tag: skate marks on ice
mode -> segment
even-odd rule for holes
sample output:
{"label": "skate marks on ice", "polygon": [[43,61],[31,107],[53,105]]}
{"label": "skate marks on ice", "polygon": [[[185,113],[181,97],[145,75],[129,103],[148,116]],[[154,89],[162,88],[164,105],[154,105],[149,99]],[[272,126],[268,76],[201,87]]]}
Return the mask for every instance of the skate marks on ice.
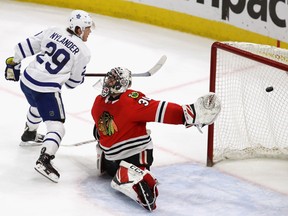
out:
{"label": "skate marks on ice", "polygon": [[[252,184],[220,172],[212,168],[204,167],[197,164],[174,164],[176,165],[161,167],[152,167],[152,171],[158,179],[160,183],[158,187],[159,191],[159,195],[157,201],[157,208],[152,214],[164,216],[171,215],[177,215],[189,216],[193,215],[210,216],[234,215],[256,216],[261,215],[270,216],[274,215],[281,216],[288,215],[288,196]],[[111,178],[107,176],[100,177],[92,176],[81,182],[80,189],[87,200],[96,206],[106,210],[114,215],[147,215],[149,212],[143,208],[134,201],[120,193],[114,190],[110,186]]]}

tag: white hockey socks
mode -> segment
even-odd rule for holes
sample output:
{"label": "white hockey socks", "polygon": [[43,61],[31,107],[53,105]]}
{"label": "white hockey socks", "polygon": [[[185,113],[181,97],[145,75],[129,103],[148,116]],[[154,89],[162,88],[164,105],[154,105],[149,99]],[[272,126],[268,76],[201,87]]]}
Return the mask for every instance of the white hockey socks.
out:
{"label": "white hockey socks", "polygon": [[147,170],[143,170],[132,164],[128,163],[124,161],[121,161],[120,166],[115,176],[111,182],[111,187],[119,191],[134,200],[147,210],[151,211],[156,208],[156,199],[158,195],[157,184],[158,186],[158,181],[152,176],[151,172]]}

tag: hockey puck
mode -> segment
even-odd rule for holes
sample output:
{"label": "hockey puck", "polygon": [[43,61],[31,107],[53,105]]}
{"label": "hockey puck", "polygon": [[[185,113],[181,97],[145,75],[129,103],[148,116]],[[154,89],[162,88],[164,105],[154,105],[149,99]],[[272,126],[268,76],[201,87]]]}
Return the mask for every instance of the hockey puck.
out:
{"label": "hockey puck", "polygon": [[266,88],[266,92],[270,92],[274,90],[273,87],[274,86],[271,86]]}

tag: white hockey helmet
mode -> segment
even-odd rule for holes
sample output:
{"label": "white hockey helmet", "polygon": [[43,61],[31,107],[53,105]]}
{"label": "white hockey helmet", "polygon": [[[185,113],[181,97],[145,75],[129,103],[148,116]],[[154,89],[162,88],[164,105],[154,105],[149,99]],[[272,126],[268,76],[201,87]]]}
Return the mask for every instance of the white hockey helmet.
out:
{"label": "white hockey helmet", "polygon": [[77,26],[81,28],[82,31],[84,31],[86,27],[94,27],[94,23],[92,19],[88,13],[82,10],[73,10],[70,15],[69,22],[69,29],[75,32],[75,29]]}
{"label": "white hockey helmet", "polygon": [[119,67],[115,67],[108,72],[104,78],[103,83],[102,91],[101,95],[104,97],[105,97],[112,94],[117,94],[125,92],[132,84],[132,80],[131,71],[125,68]]}

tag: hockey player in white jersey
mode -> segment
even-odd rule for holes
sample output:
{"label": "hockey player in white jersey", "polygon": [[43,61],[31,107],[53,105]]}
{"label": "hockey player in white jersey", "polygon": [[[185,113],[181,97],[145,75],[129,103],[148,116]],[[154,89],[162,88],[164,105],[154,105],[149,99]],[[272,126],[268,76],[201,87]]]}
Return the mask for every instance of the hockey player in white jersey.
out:
{"label": "hockey player in white jersey", "polygon": [[[83,83],[87,64],[89,63],[91,55],[89,50],[85,44],[94,25],[93,21],[87,12],[80,10],[73,10],[70,15],[68,27],[63,29],[54,27],[42,31],[37,34],[26,39],[15,46],[15,53],[13,57],[9,57],[6,61],[5,77],[7,80],[18,81],[20,78],[20,86],[30,106],[27,115],[27,119],[22,137],[20,145],[32,145],[36,143],[42,144],[40,156],[36,163],[35,170],[54,182],[58,182],[60,175],[56,169],[52,166],[51,161],[55,156],[65,133],[64,123],[66,118],[61,96],[61,89],[63,85],[71,89]],[[27,57],[36,55],[34,59],[24,70],[20,77],[21,61]],[[47,132],[45,136],[37,133],[37,129],[42,121],[46,124]]]}

